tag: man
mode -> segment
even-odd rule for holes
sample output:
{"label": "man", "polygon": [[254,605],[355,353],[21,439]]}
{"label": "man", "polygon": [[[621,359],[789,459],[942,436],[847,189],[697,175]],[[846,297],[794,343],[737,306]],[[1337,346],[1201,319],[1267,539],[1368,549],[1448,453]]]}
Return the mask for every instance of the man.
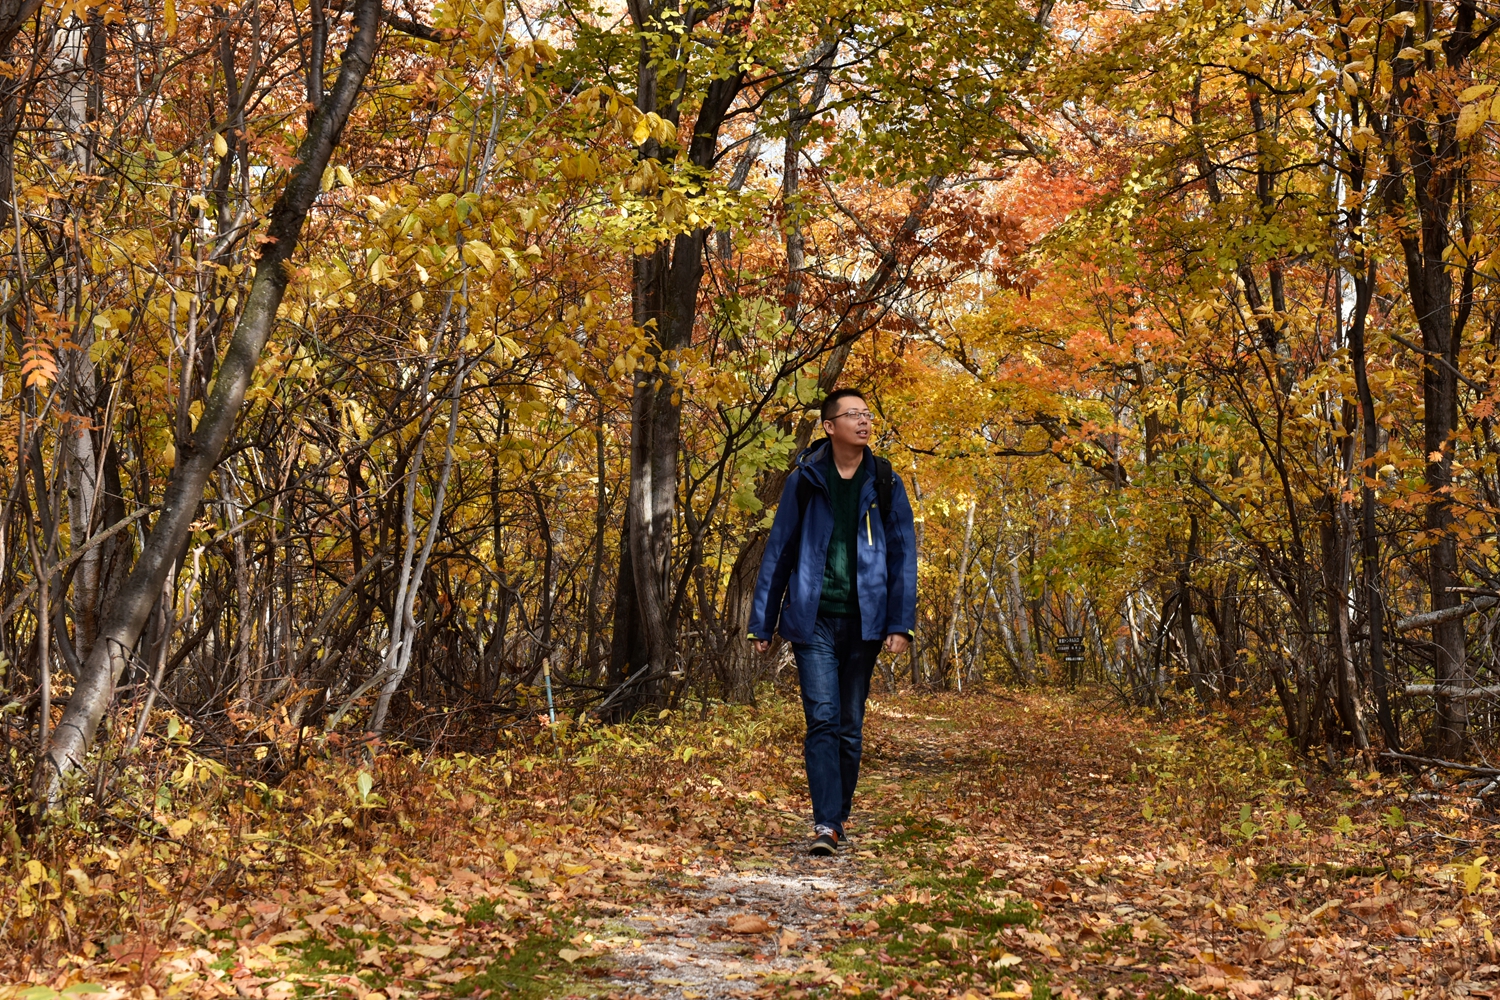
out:
{"label": "man", "polygon": [[859,772],[865,704],[876,658],[882,646],[897,656],[908,649],[915,618],[917,563],[913,516],[904,488],[887,461],[875,457],[868,446],[874,418],[860,392],[843,388],[828,395],[820,408],[825,439],[802,452],[783,489],[759,572],[748,631],[757,653],[765,654],[776,631],[791,643],[797,664],[807,730],[803,751],[815,823],[811,855],[831,856],[842,841]]}

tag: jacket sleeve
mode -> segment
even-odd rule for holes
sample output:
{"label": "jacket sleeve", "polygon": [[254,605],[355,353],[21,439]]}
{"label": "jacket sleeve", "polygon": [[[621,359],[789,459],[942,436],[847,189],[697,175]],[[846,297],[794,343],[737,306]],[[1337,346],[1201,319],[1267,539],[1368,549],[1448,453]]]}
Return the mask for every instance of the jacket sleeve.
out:
{"label": "jacket sleeve", "polygon": [[918,571],[918,558],[914,526],[914,516],[901,478],[896,475],[893,484],[890,521],[886,527],[887,587],[886,634],[910,634],[914,633]]}
{"label": "jacket sleeve", "polygon": [[775,632],[790,574],[798,556],[800,529],[800,516],[796,496],[801,470],[794,470],[785,482],[761,561],[747,631],[749,638],[769,640]]}

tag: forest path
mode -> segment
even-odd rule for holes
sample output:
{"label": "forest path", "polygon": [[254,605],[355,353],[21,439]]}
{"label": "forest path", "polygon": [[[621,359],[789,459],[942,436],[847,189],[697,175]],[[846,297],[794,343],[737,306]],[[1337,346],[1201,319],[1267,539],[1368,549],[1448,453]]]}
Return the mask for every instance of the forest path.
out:
{"label": "forest path", "polygon": [[[1287,780],[1285,764],[1207,726],[1185,731],[1070,698],[992,697],[872,704],[851,844],[834,859],[809,859],[799,837],[758,844],[721,841],[722,852],[688,867],[622,922],[637,944],[614,952],[608,978],[595,982],[611,996],[682,1000],[847,994],[1049,1000],[1212,994],[1236,1000],[1346,996],[1363,1000],[1500,995],[1494,943],[1474,945],[1497,909],[1492,874],[1484,876],[1488,894],[1457,889],[1452,860],[1416,877],[1388,866],[1398,830],[1383,844],[1375,830],[1391,793],[1378,779],[1311,791]],[[1490,828],[1482,822],[1427,845],[1459,842],[1478,858]],[[806,819],[784,810],[787,827],[797,832]]]}
{"label": "forest path", "polygon": [[[904,938],[948,933],[948,945],[972,937],[961,914],[969,903],[991,911],[980,923],[1019,928],[1022,893],[1002,889],[999,869],[954,850],[954,838],[973,839],[975,832],[956,814],[1024,800],[1030,807],[1011,813],[1021,825],[998,832],[1005,858],[990,859],[1001,865],[1020,863],[1019,885],[1041,895],[1073,863],[1066,845],[1085,837],[1070,815],[1111,805],[1111,827],[1119,833],[1142,820],[1138,798],[1117,785],[1109,771],[1139,754],[1131,740],[1143,737],[1132,725],[1076,711],[1058,712],[1052,701],[1035,700],[1036,726],[1026,725],[1034,706],[1014,699],[990,700],[987,707],[1020,717],[1002,722],[989,712],[973,714],[974,703],[950,702],[929,712],[901,710],[876,699],[867,719],[865,760],[849,843],[833,858],[808,857],[805,838],[782,838],[760,845],[737,842],[665,882],[658,898],[619,921],[637,941],[637,947],[616,951],[608,984],[622,995],[704,1000],[821,986],[843,989],[863,985],[860,967],[876,962],[890,973],[907,966],[952,972],[945,961],[912,957],[922,946]],[[963,975],[959,990],[1014,994],[1016,956],[1003,949]],[[957,873],[966,890],[980,889],[978,898],[945,898],[943,879],[933,873]],[[805,817],[786,811],[785,828],[795,832],[807,826]],[[942,933],[921,917],[946,921]],[[884,939],[899,936],[893,956]]]}
{"label": "forest path", "polygon": [[[780,1000],[1149,1000],[1185,1000],[1189,991],[1237,1000],[1500,1000],[1494,921],[1500,916],[1497,821],[1442,776],[1375,775],[1357,759],[1332,772],[1297,758],[1265,718],[1165,720],[1130,713],[1103,697],[996,693],[875,698],[867,715],[865,764],[847,846],[833,859],[809,858],[797,707],[782,701],[560,735],[540,728],[493,757],[388,755],[377,760],[370,801],[360,802],[358,763],[312,756],[269,810],[256,786],[202,781],[204,810],[160,821],[193,848],[194,865],[176,863],[163,840],[61,857],[91,867],[66,881],[82,953],[27,965],[0,1000],[56,1000],[61,989],[97,985],[102,1000],[351,998],[355,1000]],[[150,916],[130,932],[120,900]]]}

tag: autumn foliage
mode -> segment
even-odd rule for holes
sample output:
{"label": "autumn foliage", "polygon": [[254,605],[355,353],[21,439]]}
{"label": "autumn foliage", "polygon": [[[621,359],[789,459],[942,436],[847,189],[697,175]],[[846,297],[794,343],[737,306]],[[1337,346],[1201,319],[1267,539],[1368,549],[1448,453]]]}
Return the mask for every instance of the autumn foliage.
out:
{"label": "autumn foliage", "polygon": [[[1477,3],[1094,3],[631,0],[622,6],[505,2],[32,0],[0,3],[0,889],[9,974],[54,982],[71,954],[81,969],[111,958],[166,991],[150,949],[191,942],[183,978],[227,984],[213,940],[274,949],[324,933],[308,916],[374,893],[381,926],[430,921],[432,907],[492,907],[493,928],[381,941],[370,967],[390,979],[421,960],[459,984],[459,947],[509,947],[589,906],[629,905],[633,874],[743,822],[769,797],[794,805],[786,649],[757,658],[743,639],[751,586],[790,462],[817,435],[816,402],[836,385],[861,385],[917,514],[921,597],[912,652],[880,660],[878,694],[1082,689],[1188,728],[1215,717],[1214,748],[1316,798],[1350,773],[1336,794],[1450,794],[1457,824],[1495,797],[1500,474],[1493,377],[1500,350],[1495,244],[1500,19]],[[1429,863],[1471,901],[1489,882],[1480,838],[1461,859],[1398,862],[1396,823],[1366,817],[1328,843],[1297,840],[1289,788],[1224,791],[1230,766],[1195,758],[1201,841],[1246,847],[1216,877],[1245,910],[1231,925],[1269,921],[1247,854],[1263,835],[1288,864],[1382,869],[1365,902]],[[1196,981],[1229,980],[1217,946],[1201,945]],[[773,761],[780,792],[729,780]],[[1043,885],[1017,897],[1050,919]],[[672,834],[648,848],[627,826]]]}

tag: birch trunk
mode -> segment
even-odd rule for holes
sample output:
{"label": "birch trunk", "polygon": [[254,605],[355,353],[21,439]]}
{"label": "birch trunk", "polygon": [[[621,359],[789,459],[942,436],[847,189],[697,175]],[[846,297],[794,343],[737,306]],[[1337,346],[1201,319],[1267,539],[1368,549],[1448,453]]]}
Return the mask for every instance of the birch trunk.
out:
{"label": "birch trunk", "polygon": [[187,540],[207,484],[229,441],[259,357],[273,326],[289,280],[290,265],[303,224],[319,192],[321,179],[375,57],[381,0],[356,0],[353,10],[353,28],[333,91],[310,125],[285,188],[271,210],[266,237],[246,302],[192,439],[180,452],[164,496],[162,509],[131,572],[103,615],[100,633],[53,737],[45,746],[35,772],[34,793],[49,809],[59,802],[64,778],[84,761],[108,706],[115,685],[125,668],[170,569]]}

